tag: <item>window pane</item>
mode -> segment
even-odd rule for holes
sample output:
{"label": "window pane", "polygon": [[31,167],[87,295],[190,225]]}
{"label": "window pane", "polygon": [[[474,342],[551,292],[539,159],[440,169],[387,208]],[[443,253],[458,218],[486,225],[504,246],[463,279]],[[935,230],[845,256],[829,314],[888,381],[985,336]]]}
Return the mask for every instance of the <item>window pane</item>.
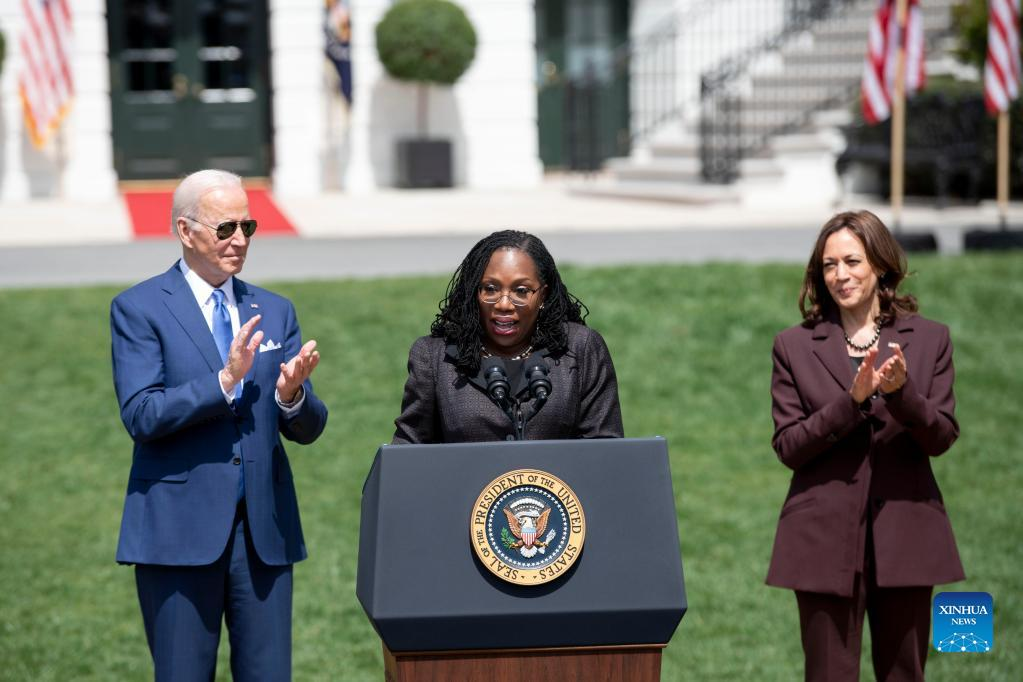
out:
{"label": "window pane", "polygon": [[252,4],[247,0],[203,0],[198,6],[200,33],[199,59],[202,65],[205,89],[232,89],[249,87],[250,62],[252,51]]}
{"label": "window pane", "polygon": [[176,58],[176,51],[173,47],[173,20],[171,4],[172,0],[126,0],[124,4],[126,36],[123,44],[127,47],[120,54],[128,90],[133,92],[168,91],[172,89],[173,62]]}

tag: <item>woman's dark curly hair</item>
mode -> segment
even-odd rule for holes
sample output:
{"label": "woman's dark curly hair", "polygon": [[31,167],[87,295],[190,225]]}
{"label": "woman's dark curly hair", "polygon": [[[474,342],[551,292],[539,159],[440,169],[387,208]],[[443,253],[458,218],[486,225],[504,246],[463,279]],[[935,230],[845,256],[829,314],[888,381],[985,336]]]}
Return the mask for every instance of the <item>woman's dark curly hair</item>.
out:
{"label": "woman's dark curly hair", "polygon": [[464,372],[473,374],[479,370],[483,349],[483,345],[478,288],[493,253],[499,249],[517,249],[527,254],[534,262],[542,285],[547,285],[546,299],[539,312],[532,340],[533,346],[544,347],[553,353],[567,347],[567,322],[583,323],[588,310],[582,302],[568,291],[561,278],[553,258],[541,240],[530,234],[521,231],[505,230],[496,232],[480,240],[469,252],[454,273],[448,285],[445,297],[439,304],[439,311],[431,327],[431,336],[445,339],[457,347],[456,366]]}
{"label": "woman's dark curly hair", "polygon": [[837,214],[822,227],[807,265],[799,300],[799,309],[807,322],[817,322],[834,313],[838,309],[824,281],[823,255],[826,241],[831,235],[844,229],[850,230],[863,244],[867,260],[878,276],[878,294],[880,313],[876,322],[883,326],[891,323],[895,318],[916,312],[918,308],[916,299],[909,294],[899,296],[898,287],[908,274],[905,254],[898,242],[879,218],[871,212],[863,210],[856,212],[845,212]]}

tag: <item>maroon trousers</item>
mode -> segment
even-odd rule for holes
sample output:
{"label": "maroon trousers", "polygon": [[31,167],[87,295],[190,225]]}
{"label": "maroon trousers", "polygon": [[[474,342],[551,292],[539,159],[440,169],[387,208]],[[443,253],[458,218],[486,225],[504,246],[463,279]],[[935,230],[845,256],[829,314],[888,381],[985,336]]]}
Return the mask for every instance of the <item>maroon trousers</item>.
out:
{"label": "maroon trousers", "polygon": [[932,587],[879,588],[868,559],[867,571],[858,573],[853,597],[796,591],[805,661],[805,681],[858,682],[859,676],[862,632],[864,613],[869,617],[874,674],[877,682],[922,681],[929,644]]}

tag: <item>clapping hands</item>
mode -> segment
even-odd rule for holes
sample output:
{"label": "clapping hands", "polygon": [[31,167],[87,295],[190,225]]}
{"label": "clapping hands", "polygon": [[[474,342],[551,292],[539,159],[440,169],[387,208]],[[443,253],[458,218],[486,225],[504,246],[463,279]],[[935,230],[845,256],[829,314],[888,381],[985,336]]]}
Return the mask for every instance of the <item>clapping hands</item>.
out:
{"label": "clapping hands", "polygon": [[264,336],[263,331],[253,331],[262,317],[257,314],[242,326],[232,342],[225,365],[219,376],[222,388],[227,393],[232,393],[237,385],[248,372],[252,366],[256,352]]}
{"label": "clapping hands", "polygon": [[897,391],[905,384],[908,375],[905,358],[898,343],[890,343],[889,346],[895,353],[878,368],[873,367],[879,352],[877,348],[871,348],[864,357],[857,372],[849,392],[856,402],[862,402],[878,391],[887,394]]}
{"label": "clapping hands", "polygon": [[[231,345],[228,358],[220,375],[221,383],[225,392],[232,392],[237,384],[249,371],[260,343],[265,335],[262,331],[253,331],[262,317],[256,315],[240,328]],[[277,394],[284,403],[294,403],[298,398],[302,385],[318,364],[321,355],[316,349],[317,341],[311,340],[304,344],[299,353],[288,362],[280,364],[280,374],[276,383]]]}
{"label": "clapping hands", "polygon": [[280,374],[276,383],[277,394],[284,403],[293,403],[298,399],[300,390],[304,381],[309,378],[312,372],[318,364],[320,355],[316,348],[317,342],[313,339],[304,344],[299,353],[287,363],[280,363]]}

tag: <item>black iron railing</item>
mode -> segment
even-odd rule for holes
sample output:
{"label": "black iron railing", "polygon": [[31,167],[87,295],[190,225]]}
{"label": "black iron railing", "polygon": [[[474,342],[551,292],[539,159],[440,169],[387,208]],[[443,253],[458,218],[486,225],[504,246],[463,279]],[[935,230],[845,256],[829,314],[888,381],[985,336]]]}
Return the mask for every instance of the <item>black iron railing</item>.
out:
{"label": "black iron railing", "polygon": [[630,78],[630,130],[628,136],[630,142],[643,139],[667,121],[676,119],[683,113],[684,103],[680,93],[679,76],[680,72],[679,51],[681,19],[676,13],[655,24],[641,39],[631,41],[617,48],[615,62],[615,79]]}
{"label": "black iron railing", "polygon": [[[566,82],[564,119],[566,123],[565,152],[569,168],[576,170],[595,170],[607,158],[627,155],[634,146],[647,141],[666,126],[676,122],[695,124],[701,120],[701,75],[748,46],[761,44],[777,33],[790,0],[702,0],[649,25],[640,35],[615,48],[610,59],[602,61],[602,68],[590,68],[585,75]],[[719,103],[727,111],[730,103]],[[731,125],[730,119],[721,124]]]}
{"label": "black iron railing", "polygon": [[588,172],[599,170],[605,160],[612,157],[628,155],[630,150],[629,127],[630,117],[627,74],[619,74],[617,66],[613,67],[611,74],[600,74],[592,65],[588,65],[582,76],[566,80],[563,87],[563,116],[565,128],[563,153],[566,167],[570,170]]}
{"label": "black iron railing", "polygon": [[[596,171],[609,158],[629,155],[635,141],[644,137],[665,122],[680,117],[683,104],[678,92],[679,74],[679,14],[673,13],[654,24],[639,40],[629,40],[615,48],[599,69],[592,61],[588,63],[582,75],[564,81],[565,156],[569,170]],[[721,0],[704,0],[703,5],[708,7]]]}
{"label": "black iron railing", "polygon": [[[596,170],[608,157],[623,156],[675,122],[680,130],[698,127],[702,177],[709,182],[726,183],[737,179],[741,161],[763,152],[772,137],[805,128],[816,113],[855,102],[860,85],[868,28],[877,0],[704,0],[659,21],[641,35],[615,49],[611,58],[568,83],[564,102],[565,154],[571,170]],[[948,31],[935,31],[934,22],[925,21],[928,50]],[[924,14],[948,10],[924,5]]]}
{"label": "black iron railing", "polygon": [[[859,92],[870,17],[876,3],[859,0],[785,0],[783,23],[777,32],[749,48],[729,57],[704,73],[701,78],[700,152],[703,178],[708,182],[727,183],[738,178],[740,162],[764,151],[772,137],[800,130],[809,124],[817,112],[853,103]],[[925,31],[926,49],[932,48],[948,31],[934,30],[934,25]],[[800,41],[812,41],[813,47],[805,46],[800,55]],[[853,7],[861,9],[850,17]],[[784,62],[785,69],[776,68]]]}
{"label": "black iron railing", "polygon": [[[709,182],[728,183],[737,178],[741,161],[764,148],[772,136],[796,130],[806,125],[816,112],[849,101],[859,86],[859,77],[849,71],[849,62],[840,51],[842,40],[849,43],[853,54],[864,54],[867,20],[844,35],[837,33],[829,36],[832,59],[824,55],[802,68],[790,68],[777,74],[778,80],[770,87],[771,65],[763,63],[797,40],[807,40],[811,27],[819,37],[828,27],[847,21],[843,12],[851,6],[865,4],[860,0],[786,0],[780,29],[759,42],[725,59],[701,76],[700,152],[703,178]],[[761,66],[759,77],[752,73]]]}

